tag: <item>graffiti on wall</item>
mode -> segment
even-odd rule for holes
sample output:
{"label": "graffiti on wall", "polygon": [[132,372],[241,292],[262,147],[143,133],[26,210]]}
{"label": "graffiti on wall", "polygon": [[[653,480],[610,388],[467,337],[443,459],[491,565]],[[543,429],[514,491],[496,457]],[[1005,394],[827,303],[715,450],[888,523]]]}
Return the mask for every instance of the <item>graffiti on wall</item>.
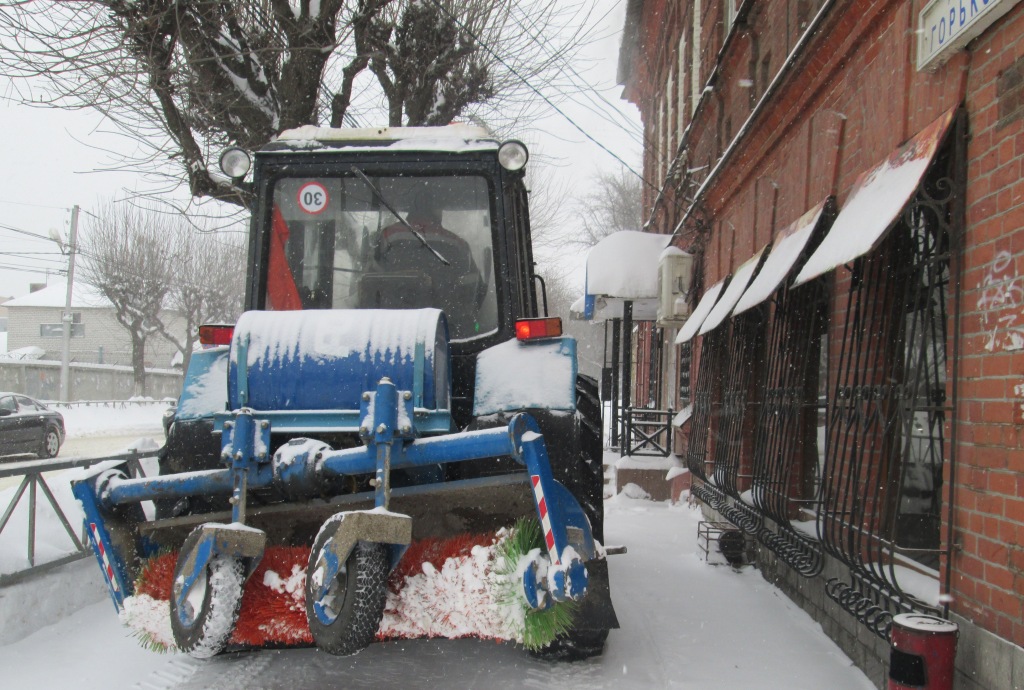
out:
{"label": "graffiti on wall", "polygon": [[989,265],[981,285],[981,292],[976,306],[981,314],[981,327],[985,337],[985,349],[990,352],[999,351],[1012,351],[1024,349],[1024,276],[1018,275],[1013,265],[1012,255],[1007,251],[1000,251]]}

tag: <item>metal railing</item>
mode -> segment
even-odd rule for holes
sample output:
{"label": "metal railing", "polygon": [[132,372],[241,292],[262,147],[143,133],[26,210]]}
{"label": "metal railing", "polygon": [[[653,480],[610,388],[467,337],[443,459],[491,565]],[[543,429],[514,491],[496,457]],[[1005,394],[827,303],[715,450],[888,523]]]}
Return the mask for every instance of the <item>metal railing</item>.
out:
{"label": "metal railing", "polygon": [[47,406],[54,408],[59,408],[106,407],[111,407],[117,409],[126,409],[134,407],[139,407],[156,406],[167,407],[176,405],[176,400],[171,398],[166,398],[162,399],[141,399],[119,400],[89,400],[67,401],[44,401]]}
{"label": "metal railing", "polygon": [[[22,480],[0,519],[0,535],[6,529],[16,509],[27,493],[28,497],[28,523],[26,549],[28,567],[9,573],[0,573],[0,587],[15,583],[71,562],[87,557],[92,553],[88,546],[83,524],[81,534],[77,533],[53,493],[44,474],[77,468],[86,468],[109,461],[125,463],[129,477],[145,476],[140,460],[157,456],[161,450],[149,451],[131,451],[116,455],[93,458],[45,459],[0,463],[0,479],[22,476]],[[41,491],[74,546],[74,550],[65,555],[41,564],[36,564],[37,519],[39,507],[38,495]]]}
{"label": "metal railing", "polygon": [[620,454],[626,456],[646,455],[667,457],[671,452],[673,409],[659,410],[627,407],[624,411],[624,436]]}

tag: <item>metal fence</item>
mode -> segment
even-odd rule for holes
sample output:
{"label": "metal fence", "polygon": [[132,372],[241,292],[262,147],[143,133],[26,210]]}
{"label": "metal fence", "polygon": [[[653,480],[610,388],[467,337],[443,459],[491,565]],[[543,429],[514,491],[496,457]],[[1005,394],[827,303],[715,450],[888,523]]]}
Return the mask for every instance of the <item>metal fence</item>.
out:
{"label": "metal fence", "polygon": [[624,432],[621,447],[621,455],[630,456],[645,455],[667,457],[671,452],[673,410],[659,410],[627,407],[624,412]]}
{"label": "metal fence", "polygon": [[[154,457],[161,451],[131,451],[126,453],[98,458],[43,459],[4,463],[0,465],[0,479],[11,477],[23,477],[0,521],[0,535],[6,529],[15,510],[27,494],[28,506],[28,523],[26,553],[29,567],[9,573],[0,574],[0,587],[5,586],[91,555],[83,525],[80,533],[76,531],[55,497],[44,474],[76,468],[85,468],[111,461],[125,463],[130,477],[145,476],[140,460]],[[75,549],[61,557],[40,564],[36,563],[37,518],[40,510],[39,493],[44,497],[63,527]]]}

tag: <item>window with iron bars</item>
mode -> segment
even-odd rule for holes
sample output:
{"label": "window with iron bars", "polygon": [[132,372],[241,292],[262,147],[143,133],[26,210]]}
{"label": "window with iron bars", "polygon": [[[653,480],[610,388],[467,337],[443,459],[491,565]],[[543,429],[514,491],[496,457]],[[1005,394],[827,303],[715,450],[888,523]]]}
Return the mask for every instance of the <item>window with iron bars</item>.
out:
{"label": "window with iron bars", "polygon": [[[947,395],[947,329],[959,316],[949,312],[957,303],[958,281],[951,280],[950,259],[957,251],[962,221],[963,119],[961,115],[913,198],[876,252],[857,259],[837,280],[837,307],[845,317],[833,325],[831,343],[834,371],[830,389],[825,460],[821,478],[819,530],[824,548],[850,568],[850,581],[830,580],[825,592],[882,638],[887,636],[893,614],[908,611],[938,611],[938,564],[943,551],[940,532],[943,497],[942,472],[945,451],[944,422],[953,417],[955,396]],[[924,573],[935,577],[934,598],[915,585]]]}
{"label": "window with iron bars", "polygon": [[[912,199],[879,248],[841,270],[800,287],[779,289],[766,330],[744,314],[702,338],[693,406],[692,428],[709,431],[691,435],[686,464],[697,479],[692,493],[757,538],[801,574],[809,577],[822,572],[823,549],[849,567],[849,582],[830,579],[825,591],[877,635],[887,637],[893,614],[903,611],[938,611],[938,602],[910,584],[929,574],[938,582],[937,566],[944,552],[940,536],[944,462],[954,463],[944,442],[944,422],[953,417],[955,396],[947,394],[947,327],[956,323],[959,283],[951,274],[950,257],[958,254],[962,222],[963,141],[964,119],[961,115]],[[745,426],[755,414],[752,490],[746,498]],[[760,366],[764,377],[759,385],[749,374]],[[764,360],[756,354],[763,338]],[[957,380],[953,359],[951,381]],[[840,317],[830,325],[829,313]]]}
{"label": "window with iron bars", "polygon": [[687,466],[693,476],[700,481],[693,484],[691,490],[694,496],[713,507],[718,507],[725,496],[713,487],[710,480],[714,466],[711,460],[716,444],[716,438],[713,432],[714,413],[720,410],[724,367],[728,340],[728,329],[719,327],[702,337],[697,355],[697,378],[693,392],[692,413],[690,421],[691,429],[686,457]]}
{"label": "window with iron bars", "polygon": [[817,575],[823,568],[822,552],[816,533],[817,498],[820,479],[820,464],[824,456],[825,409],[827,373],[828,278],[822,277],[794,289],[784,286],[777,294],[766,338],[765,381],[754,441],[754,473],[753,502],[759,513],[771,519],[771,524],[761,521],[756,532],[757,539],[803,576]]}
{"label": "window with iron bars", "polygon": [[692,341],[681,344],[678,350],[678,373],[679,377],[678,388],[678,402],[680,409],[684,408],[692,402],[691,391],[692,344]]}
{"label": "window with iron bars", "polygon": [[726,519],[752,534],[757,532],[762,522],[760,515],[754,508],[752,493],[752,466],[753,422],[757,417],[761,402],[761,375],[763,365],[766,304],[733,318],[718,328],[729,332],[729,338],[721,385],[721,402],[716,415],[713,485],[730,500],[719,499],[718,509]]}

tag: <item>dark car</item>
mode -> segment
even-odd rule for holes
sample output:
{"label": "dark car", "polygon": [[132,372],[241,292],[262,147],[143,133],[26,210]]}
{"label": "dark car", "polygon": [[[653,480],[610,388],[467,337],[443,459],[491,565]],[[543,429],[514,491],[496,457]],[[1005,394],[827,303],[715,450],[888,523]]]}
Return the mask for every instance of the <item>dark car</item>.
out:
{"label": "dark car", "polygon": [[0,456],[16,454],[31,453],[43,458],[51,458],[57,455],[65,437],[64,419],[61,414],[48,408],[44,404],[24,395],[0,392]]}

